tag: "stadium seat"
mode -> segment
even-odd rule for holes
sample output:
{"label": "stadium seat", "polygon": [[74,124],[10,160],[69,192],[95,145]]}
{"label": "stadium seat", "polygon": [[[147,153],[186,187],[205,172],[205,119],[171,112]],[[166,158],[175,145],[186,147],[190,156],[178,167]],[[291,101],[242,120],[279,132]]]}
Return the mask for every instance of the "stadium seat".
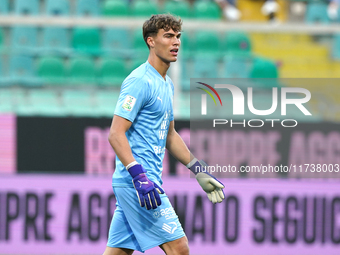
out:
{"label": "stadium seat", "polygon": [[28,56],[20,55],[15,55],[10,57],[10,82],[13,84],[33,85],[39,85],[37,80],[35,79],[34,78],[34,65],[33,58]]}
{"label": "stadium seat", "polygon": [[0,14],[3,15],[8,14],[9,10],[9,1],[7,0],[1,0],[0,3]]}
{"label": "stadium seat", "polygon": [[96,96],[95,99],[95,103],[96,115],[103,116],[112,117],[118,100],[119,94],[119,90],[116,91],[112,90],[97,90]]}
{"label": "stadium seat", "polygon": [[128,57],[131,53],[131,47],[132,49],[131,42],[129,31],[125,28],[108,28],[104,30],[103,37],[103,51],[106,53],[110,53],[120,57]]}
{"label": "stadium seat", "polygon": [[46,13],[47,15],[60,16],[69,15],[70,10],[69,1],[67,0],[57,0],[59,1],[53,0],[47,0],[46,5]]}
{"label": "stadium seat", "polygon": [[141,29],[138,29],[134,31],[132,41],[133,45],[132,45],[134,52],[134,56],[136,56],[138,58],[144,58],[148,56],[149,52],[148,48],[143,38],[142,31]]}
{"label": "stadium seat", "polygon": [[131,7],[131,12],[133,16],[140,17],[149,17],[154,14],[158,14],[158,6],[153,2],[149,0],[134,0]]}
{"label": "stadium seat", "polygon": [[90,58],[84,57],[79,57],[71,60],[69,76],[70,76],[70,82],[74,84],[91,84],[95,83],[95,76],[96,72],[95,71],[95,67],[93,62]]}
{"label": "stadium seat", "polygon": [[193,58],[193,62],[189,59],[184,59],[182,60],[181,71],[182,69],[181,76],[181,89],[184,91],[189,91],[190,89],[190,79],[193,78],[214,78],[218,77],[218,63],[216,57],[206,56],[196,56]]}
{"label": "stadium seat", "polygon": [[[8,77],[6,77],[4,73],[5,73],[4,70],[4,59],[2,55],[0,55],[0,90],[2,86],[3,87],[6,87],[12,84],[9,83]],[[7,60],[5,63],[7,67]]]}
{"label": "stadium seat", "polygon": [[202,56],[195,56],[193,60],[194,60],[194,77],[189,77],[192,78],[214,78],[218,77],[218,71],[217,73],[218,67],[218,62],[217,62],[215,57]]}
{"label": "stadium seat", "polygon": [[222,17],[220,8],[215,2],[205,1],[195,1],[194,5],[193,6],[193,15],[195,18],[204,19],[219,19]]}
{"label": "stadium seat", "polygon": [[34,54],[38,51],[37,44],[37,34],[38,32],[36,27],[16,26],[18,27],[13,27],[12,30],[11,44],[13,48],[16,53],[33,54]]}
{"label": "stadium seat", "polygon": [[38,15],[39,13],[39,9],[40,5],[39,0],[16,0],[15,3],[14,8],[16,16],[17,15]]}
{"label": "stadium seat", "polygon": [[100,12],[99,1],[97,0],[77,0],[77,5],[76,12],[78,16],[98,16]]}
{"label": "stadium seat", "polygon": [[94,112],[93,95],[94,94],[89,91],[79,90],[64,90],[62,93],[62,100],[63,106],[65,113],[69,115],[80,116],[91,116]]}
{"label": "stadium seat", "polygon": [[195,35],[195,49],[197,54],[202,56],[205,55],[216,56],[220,56],[220,40],[218,35],[217,32],[209,31],[198,31]]}
{"label": "stadium seat", "polygon": [[102,64],[100,68],[99,73],[100,84],[103,85],[113,86],[120,87],[122,83],[128,74],[126,70],[126,68],[125,64],[123,60],[115,59],[107,59],[102,61]]}
{"label": "stadium seat", "polygon": [[250,75],[250,71],[253,65],[253,57],[247,54],[237,54],[233,53],[235,54],[230,54],[226,55],[223,59],[223,72],[222,77],[229,78],[248,78]]}
{"label": "stadium seat", "polygon": [[67,29],[62,27],[44,27],[43,32],[43,43],[41,49],[44,52],[48,52],[54,54],[58,54],[67,55],[71,53],[69,36],[68,33]]}
{"label": "stadium seat", "polygon": [[127,1],[115,0],[107,0],[104,2],[103,9],[103,14],[106,16],[128,16],[129,14],[129,6]]}
{"label": "stadium seat", "polygon": [[59,95],[58,95],[57,91],[53,90],[39,89],[32,89],[28,91],[26,109],[20,109],[20,111],[21,115],[25,110],[26,115],[31,115],[52,116],[63,116],[64,114],[61,107]]}
{"label": "stadium seat", "polygon": [[127,72],[128,74],[130,73],[141,65],[145,63],[146,61],[146,59],[144,58],[137,58],[139,59],[134,59],[131,65],[127,68]]}
{"label": "stadium seat", "polygon": [[181,1],[167,0],[164,7],[164,12],[166,13],[170,13],[174,15],[178,16],[182,18],[187,18],[191,16],[191,11],[189,3],[186,1]]}
{"label": "stadium seat", "polygon": [[189,31],[183,31],[180,38],[181,42],[181,44],[180,48],[179,55],[184,57],[186,58],[192,56],[196,52],[194,48],[195,48],[195,43],[193,37]]}
{"label": "stadium seat", "polygon": [[190,78],[194,78],[194,72],[192,62],[189,58],[183,58],[180,63],[181,63],[181,70],[180,85],[182,90],[185,91],[189,91],[190,89]]}
{"label": "stadium seat", "polygon": [[101,39],[100,30],[97,28],[75,28],[73,32],[72,44],[74,49],[79,52],[92,54],[96,55],[101,53]]}
{"label": "stadium seat", "polygon": [[336,36],[335,34],[333,40],[332,53],[332,57],[337,60],[340,60],[340,34],[336,34]]}
{"label": "stadium seat", "polygon": [[1,52],[4,48],[5,47],[4,43],[5,41],[4,40],[5,34],[4,36],[4,31],[2,27],[0,27],[0,50]]}
{"label": "stadium seat", "polygon": [[256,58],[253,65],[252,69],[250,73],[250,78],[278,78],[278,72],[276,64],[272,61],[268,59],[260,58]]}
{"label": "stadium seat", "polygon": [[259,57],[254,60],[253,66],[251,69],[250,73],[250,77],[251,81],[255,83],[258,87],[265,88],[270,88],[274,86],[276,87],[280,85],[279,84],[277,80],[279,77],[278,69],[275,63],[271,60]]}
{"label": "stadium seat", "polygon": [[230,53],[235,52],[239,52],[250,53],[251,51],[251,42],[249,37],[246,33],[235,31],[230,31],[229,33],[228,31],[223,41],[223,43],[222,50],[227,52]]}
{"label": "stadium seat", "polygon": [[48,84],[50,83],[55,84],[55,83],[59,84],[65,82],[66,71],[65,68],[63,61],[61,58],[53,57],[45,57],[41,58],[38,64],[37,71],[38,76],[41,78],[43,82]]}
{"label": "stadium seat", "polygon": [[250,73],[250,78],[278,78],[278,70],[276,64],[272,61],[268,59],[257,57],[254,61],[252,69]]}
{"label": "stadium seat", "polygon": [[311,2],[309,3],[308,3],[306,12],[305,17],[305,21],[308,23],[318,22],[323,23],[329,23],[329,19],[327,11],[327,4],[322,2]]}

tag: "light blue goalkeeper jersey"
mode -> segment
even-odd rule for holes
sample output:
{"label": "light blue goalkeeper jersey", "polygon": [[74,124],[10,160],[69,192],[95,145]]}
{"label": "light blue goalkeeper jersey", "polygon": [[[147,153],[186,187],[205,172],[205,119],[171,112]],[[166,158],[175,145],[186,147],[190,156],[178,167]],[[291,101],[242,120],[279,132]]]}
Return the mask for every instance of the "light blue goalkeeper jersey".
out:
{"label": "light blue goalkeeper jersey", "polygon": [[[162,185],[161,177],[163,168],[162,163],[164,157],[167,135],[170,122],[174,119],[173,114],[173,105],[174,87],[170,78],[166,75],[166,81],[147,61],[132,72],[123,82],[114,114],[124,118],[132,122],[131,127],[126,133],[134,158],[146,169],[148,178],[160,185]],[[112,181],[113,187],[133,187],[132,182],[132,178],[118,157],[116,157],[116,166]]]}

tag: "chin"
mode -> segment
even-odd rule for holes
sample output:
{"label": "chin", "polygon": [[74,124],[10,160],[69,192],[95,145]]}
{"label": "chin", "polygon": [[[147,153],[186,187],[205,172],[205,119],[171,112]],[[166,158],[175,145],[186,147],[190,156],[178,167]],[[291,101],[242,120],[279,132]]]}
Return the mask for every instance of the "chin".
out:
{"label": "chin", "polygon": [[173,59],[169,62],[175,62],[179,59],[177,57]]}

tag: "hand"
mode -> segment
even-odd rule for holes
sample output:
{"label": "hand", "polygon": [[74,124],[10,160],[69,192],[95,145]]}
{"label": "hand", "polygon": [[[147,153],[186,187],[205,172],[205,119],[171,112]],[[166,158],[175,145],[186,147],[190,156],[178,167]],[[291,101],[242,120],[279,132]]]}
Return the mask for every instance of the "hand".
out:
{"label": "hand", "polygon": [[189,168],[196,176],[196,179],[202,188],[207,194],[208,198],[212,203],[216,204],[216,202],[221,203],[225,197],[223,190],[226,187],[206,170],[208,165],[202,160],[198,161]]}
{"label": "hand", "polygon": [[164,194],[164,190],[155,183],[154,183],[147,178],[145,169],[144,169],[140,163],[129,168],[129,172],[133,179],[132,181],[138,197],[140,206],[143,207],[145,206],[147,210],[154,209],[161,205],[161,200],[159,194]]}

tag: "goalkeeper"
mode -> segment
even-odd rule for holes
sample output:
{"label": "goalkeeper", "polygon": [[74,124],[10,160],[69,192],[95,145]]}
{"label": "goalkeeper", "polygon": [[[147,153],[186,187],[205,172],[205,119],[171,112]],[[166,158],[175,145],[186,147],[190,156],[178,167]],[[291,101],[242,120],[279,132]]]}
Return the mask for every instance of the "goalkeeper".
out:
{"label": "goalkeeper", "polygon": [[[196,179],[213,203],[221,202],[224,198],[223,190],[224,185],[202,168],[205,163],[194,158],[183,141],[174,128],[173,106],[174,86],[171,80],[166,74],[171,62],[176,62],[180,45],[181,27],[181,20],[169,15],[154,15],[143,24],[143,37],[149,49],[149,56],[147,61],[132,72],[123,82],[110,130],[109,141],[117,155],[115,172],[112,178],[113,190],[117,199],[116,209],[110,227],[108,241],[104,255],[121,255],[131,254],[136,250],[143,252],[158,245],[167,255],[185,255],[189,254],[188,242],[177,216],[173,209],[167,196],[161,186],[162,164],[165,148],[177,159],[196,174]],[[171,217],[165,217],[160,210],[172,212]]]}

